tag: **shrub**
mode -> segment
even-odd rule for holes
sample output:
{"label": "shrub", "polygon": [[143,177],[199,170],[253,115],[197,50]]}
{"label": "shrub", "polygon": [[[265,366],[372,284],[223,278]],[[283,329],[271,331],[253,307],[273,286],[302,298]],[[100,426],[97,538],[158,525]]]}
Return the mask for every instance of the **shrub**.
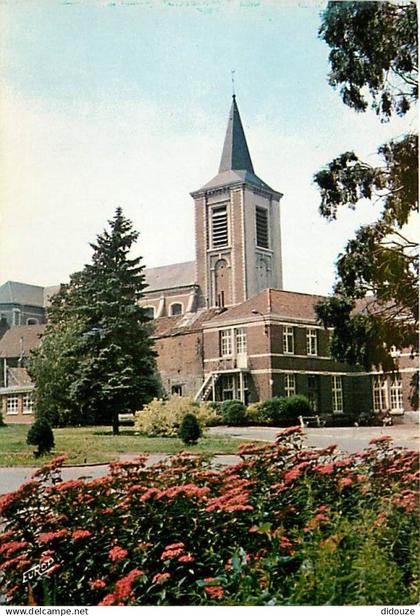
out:
{"label": "shrub", "polygon": [[149,436],[159,436],[176,437],[183,418],[187,414],[191,413],[196,416],[201,427],[211,424],[212,421],[219,423],[216,412],[210,408],[207,403],[201,402],[202,403],[195,402],[190,398],[173,395],[167,400],[162,400],[154,399],[135,415],[135,428],[142,433]]}
{"label": "shrub", "polygon": [[297,425],[299,422],[299,416],[309,416],[314,414],[314,412],[310,405],[308,400],[305,396],[301,395],[295,395],[290,397],[284,398],[284,412],[283,416],[285,421],[293,425]]}
{"label": "shrub", "polygon": [[5,424],[1,410],[0,412],[0,427],[5,427]]}
{"label": "shrub", "polygon": [[35,457],[39,457],[50,451],[54,446],[54,438],[52,429],[49,423],[44,417],[37,418],[29,430],[27,437],[27,444],[37,446],[38,450],[34,453]]}
{"label": "shrub", "polygon": [[418,602],[418,515],[416,498],[418,490],[418,452],[391,447],[389,436],[376,439],[366,451],[341,456],[334,446],[316,450],[303,448],[301,428],[282,429],[276,442],[261,447],[253,444],[243,446],[241,463],[219,470],[211,469],[205,457],[181,454],[154,465],[147,465],[144,457],[128,462],[113,462],[108,475],[99,479],[60,481],[60,458],[47,464],[15,492],[0,497],[0,568],[3,594],[10,605],[28,605],[28,585],[21,579],[26,569],[53,559],[44,576],[31,578],[30,587],[36,605],[412,605]]}
{"label": "shrub", "polygon": [[273,398],[262,402],[258,404],[258,411],[261,422],[265,425],[270,425],[281,426],[284,421],[285,411],[285,404],[286,398],[280,397],[273,397]]}
{"label": "shrub", "polygon": [[221,412],[224,423],[228,425],[237,426],[246,424],[246,418],[245,405],[239,400],[227,400],[222,403],[221,408]]}
{"label": "shrub", "polygon": [[191,413],[184,416],[178,431],[178,436],[185,444],[190,445],[197,443],[198,440],[202,434],[201,428],[195,415]]}
{"label": "shrub", "polygon": [[246,423],[249,425],[263,425],[267,422],[261,417],[260,408],[260,403],[252,403],[247,406],[246,411]]}

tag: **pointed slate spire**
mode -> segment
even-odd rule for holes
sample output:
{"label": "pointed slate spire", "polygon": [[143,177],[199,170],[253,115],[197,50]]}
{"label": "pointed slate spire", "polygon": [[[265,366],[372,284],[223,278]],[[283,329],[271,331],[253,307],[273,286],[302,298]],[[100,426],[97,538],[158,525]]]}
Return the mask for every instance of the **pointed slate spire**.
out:
{"label": "pointed slate spire", "polygon": [[235,94],[233,97],[222,155],[219,169],[219,173],[232,170],[242,170],[254,173],[254,171],[245,136],[238,108],[236,102]]}

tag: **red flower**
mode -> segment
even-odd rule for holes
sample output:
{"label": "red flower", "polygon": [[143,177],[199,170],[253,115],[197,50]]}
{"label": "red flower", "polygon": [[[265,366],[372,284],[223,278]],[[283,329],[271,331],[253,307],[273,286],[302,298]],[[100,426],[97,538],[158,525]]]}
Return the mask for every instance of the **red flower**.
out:
{"label": "red flower", "polygon": [[118,581],[115,586],[114,595],[115,599],[120,600],[128,598],[131,595],[133,582],[140,576],[144,575],[144,572],[138,569],[134,569]]}
{"label": "red flower", "polygon": [[339,480],[339,487],[342,488],[351,486],[353,483],[353,479],[350,477],[345,477]]}
{"label": "red flower", "polygon": [[0,548],[0,552],[1,554],[5,553],[6,558],[8,558],[15,552],[22,548],[26,547],[29,544],[25,541],[12,541],[10,542],[4,543]]}
{"label": "red flower", "polygon": [[195,561],[195,558],[190,554],[187,554],[180,556],[178,560],[183,563],[190,563]]}
{"label": "red flower", "polygon": [[332,474],[334,470],[334,464],[330,463],[329,464],[319,465],[316,466],[314,470],[321,474],[325,475]]}
{"label": "red flower", "polygon": [[300,476],[300,472],[299,469],[295,468],[286,472],[283,477],[285,484],[290,483],[296,479]]}
{"label": "red flower", "polygon": [[63,529],[61,530],[43,533],[40,534],[38,540],[41,543],[47,543],[54,540],[55,539],[59,539],[67,535],[67,529]]}
{"label": "red flower", "polygon": [[101,589],[105,588],[106,584],[102,579],[94,579],[96,580],[91,580],[89,581],[89,585],[91,589]]}
{"label": "red flower", "polygon": [[167,572],[168,573],[157,573],[153,578],[153,583],[161,584],[167,581],[171,576],[171,574]]}
{"label": "red flower", "polygon": [[[204,591],[213,599],[220,599],[223,597],[224,593],[224,589],[219,585],[216,585],[212,586],[206,586],[204,587]],[[203,581],[207,582],[211,582],[214,581],[214,578],[207,578]]]}
{"label": "red flower", "polygon": [[119,561],[123,559],[128,555],[128,551],[118,546],[115,546],[110,550],[108,554],[111,561]]}
{"label": "red flower", "polygon": [[376,437],[370,440],[369,443],[371,445],[383,443],[388,443],[393,441],[393,438],[390,436],[385,435],[383,436]]}
{"label": "red flower", "polygon": [[276,435],[276,442],[284,438],[282,437],[286,437],[295,434],[301,434],[302,432],[302,427],[300,426],[291,426],[293,427],[286,428],[282,430],[278,433]]}
{"label": "red flower", "polygon": [[113,604],[115,600],[114,594],[112,593],[107,595],[106,595],[104,599],[100,602],[99,601],[98,606],[109,606]]}
{"label": "red flower", "polygon": [[73,531],[72,536],[72,538],[75,540],[86,538],[91,536],[92,534],[90,531],[82,529],[80,529]]}

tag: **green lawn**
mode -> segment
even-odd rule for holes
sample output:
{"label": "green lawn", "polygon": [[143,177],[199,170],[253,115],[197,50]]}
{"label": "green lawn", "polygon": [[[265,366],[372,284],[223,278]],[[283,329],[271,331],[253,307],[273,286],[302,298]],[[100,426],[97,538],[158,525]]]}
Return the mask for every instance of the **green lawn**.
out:
{"label": "green lawn", "polygon": [[33,455],[35,447],[26,445],[26,437],[29,427],[25,425],[10,425],[0,428],[0,466],[15,466],[20,465],[37,466],[55,456],[67,454],[68,458],[66,464],[94,463],[105,462],[119,458],[120,454],[164,453],[173,454],[183,450],[187,450],[193,453],[206,453],[211,454],[236,453],[241,442],[237,439],[218,437],[203,437],[196,446],[186,447],[181,440],[174,438],[152,438],[136,435],[133,427],[122,427],[120,436],[113,436],[111,428],[104,426],[69,428],[54,429],[55,447],[51,454],[36,460]]}

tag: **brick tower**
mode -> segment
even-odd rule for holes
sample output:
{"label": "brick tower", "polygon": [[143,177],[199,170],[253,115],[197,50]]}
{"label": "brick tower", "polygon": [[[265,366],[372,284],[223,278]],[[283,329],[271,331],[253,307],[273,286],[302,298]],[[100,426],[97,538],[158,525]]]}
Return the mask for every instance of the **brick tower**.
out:
{"label": "brick tower", "polygon": [[196,268],[197,282],[201,290],[200,305],[208,307],[237,305],[267,287],[282,289],[281,239],[279,202],[282,195],[271,188],[255,174],[235,97],[233,97],[218,175],[192,194],[195,202]]}

